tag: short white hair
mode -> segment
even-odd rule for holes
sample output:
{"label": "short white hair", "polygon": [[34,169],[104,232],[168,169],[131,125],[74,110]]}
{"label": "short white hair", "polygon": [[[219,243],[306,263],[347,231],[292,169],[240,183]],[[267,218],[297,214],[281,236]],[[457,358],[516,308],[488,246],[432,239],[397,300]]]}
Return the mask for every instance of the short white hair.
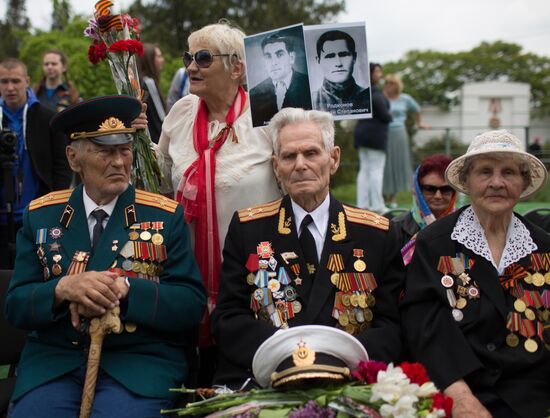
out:
{"label": "short white hair", "polygon": [[[223,59],[224,66],[227,71],[231,70],[235,62],[242,62],[244,66],[244,38],[245,33],[236,27],[232,26],[226,20],[222,20],[218,23],[212,24],[203,27],[191,33],[187,40],[189,46],[194,43],[204,43],[218,50],[219,53],[228,55],[227,59]],[[246,79],[246,68],[245,65],[242,79],[240,83],[244,83]]]}
{"label": "short white hair", "polygon": [[284,127],[291,124],[295,124],[303,122],[314,122],[320,130],[324,144],[326,150],[330,152],[334,147],[334,140],[335,134],[333,117],[331,113],[322,111],[312,110],[305,110],[301,108],[294,108],[288,107],[282,109],[277,113],[273,117],[269,123],[268,128],[274,148],[275,155],[278,155],[280,151],[279,134]]}

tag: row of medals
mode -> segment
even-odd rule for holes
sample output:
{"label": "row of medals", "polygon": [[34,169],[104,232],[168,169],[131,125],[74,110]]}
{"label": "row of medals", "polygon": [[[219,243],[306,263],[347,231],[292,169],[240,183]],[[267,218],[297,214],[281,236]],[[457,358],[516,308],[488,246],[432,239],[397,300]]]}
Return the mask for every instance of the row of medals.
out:
{"label": "row of medals", "polygon": [[[341,299],[342,305],[349,309],[339,312],[337,328],[340,328],[353,335],[364,331],[369,328],[373,319],[374,315],[371,309],[376,303],[375,297],[369,292],[358,291],[356,292],[336,292],[341,294]],[[364,272],[366,269],[366,264],[360,257],[353,263],[354,269],[358,272]],[[332,285],[337,286],[339,279],[339,272],[333,272],[330,278]]]}
{"label": "row of medals", "polygon": [[[163,271],[163,267],[159,264],[157,265],[152,262],[148,263],[146,260],[140,262],[138,259],[131,260],[127,257],[122,263],[122,268],[126,271],[131,271],[135,273],[139,273],[150,276],[160,276]],[[164,241],[164,237],[157,231],[153,234],[147,230],[139,232],[136,231],[142,226],[137,223],[130,227],[131,231],[128,235],[130,241],[134,242],[139,239],[146,242],[150,240],[154,245],[162,245]]]}
{"label": "row of medals", "polygon": [[62,255],[58,253],[61,248],[60,244],[56,240],[62,237],[63,233],[60,227],[55,227],[50,229],[49,234],[54,241],[50,246],[50,252],[58,252],[52,256],[53,263],[50,270],[48,266],[47,258],[44,249],[41,245],[45,242],[40,242],[36,253],[43,268],[43,274],[44,280],[48,281],[52,274],[57,277],[62,274],[62,266],[58,263],[62,260]]}
{"label": "row of medals", "polygon": [[452,288],[455,284],[455,279],[447,273],[441,279],[441,284],[448,290],[446,290],[448,302],[452,309],[451,313],[455,321],[459,322],[463,320],[464,316],[462,310],[468,305],[468,300],[477,299],[480,297],[480,293],[476,283],[475,282],[471,283],[471,279],[466,272],[463,272],[458,275],[458,279],[461,281],[462,285],[457,284],[456,295]]}
{"label": "row of medals", "polygon": [[[271,269],[272,271],[268,272],[269,281],[265,290],[259,287],[256,288],[252,296],[261,304],[264,298],[264,292],[266,291],[271,292],[273,299],[289,302],[291,303],[294,314],[301,312],[302,307],[301,303],[297,300],[298,295],[296,290],[292,285],[288,284],[281,290],[281,284],[276,277],[276,272],[277,262],[273,255],[270,255],[269,261],[264,260],[260,260],[259,264],[259,268],[264,270]],[[264,321],[270,321],[270,315],[267,309],[267,305],[261,305],[260,310],[255,315]],[[246,278],[247,284],[254,285],[256,275],[252,272],[249,272]],[[281,315],[281,328],[288,328],[288,323]],[[294,281],[298,284],[302,281],[298,276]]]}
{"label": "row of medals", "polygon": [[[550,311],[547,309],[533,311],[523,300],[518,298],[514,302],[514,309],[519,313],[524,315],[528,320],[533,321],[537,319],[541,322],[545,323],[549,321],[550,317]],[[537,287],[542,287],[545,285],[550,285],[550,271],[544,274],[544,275],[538,272],[532,274],[528,272],[526,277],[522,279],[528,284],[532,284]],[[513,348],[518,346],[520,341],[519,337],[515,333],[511,332],[506,336],[506,341],[507,345]],[[526,338],[524,345],[525,350],[532,353],[536,352],[538,349],[538,344],[533,338]],[[546,347],[550,350],[550,347],[547,343]]]}

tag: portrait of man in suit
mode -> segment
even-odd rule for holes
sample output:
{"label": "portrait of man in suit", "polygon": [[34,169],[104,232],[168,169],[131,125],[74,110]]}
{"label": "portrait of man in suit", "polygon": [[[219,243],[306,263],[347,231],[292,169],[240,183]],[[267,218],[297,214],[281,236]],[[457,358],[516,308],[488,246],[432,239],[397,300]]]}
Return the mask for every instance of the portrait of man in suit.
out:
{"label": "portrait of man in suit", "polygon": [[295,69],[296,54],[294,38],[277,32],[265,36],[261,42],[262,57],[266,73],[268,77],[254,87],[250,91],[251,108],[253,121],[253,126],[261,126],[266,125],[274,114],[284,107],[300,107],[306,109],[311,109],[311,100],[308,79],[307,75]]}

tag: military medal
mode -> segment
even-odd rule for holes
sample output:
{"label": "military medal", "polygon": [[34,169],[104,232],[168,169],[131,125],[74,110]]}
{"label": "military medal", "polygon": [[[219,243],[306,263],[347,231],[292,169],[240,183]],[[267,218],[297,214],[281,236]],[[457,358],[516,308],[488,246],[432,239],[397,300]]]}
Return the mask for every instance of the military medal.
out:
{"label": "military medal", "polygon": [[43,274],[44,280],[48,280],[50,277],[50,271],[48,267],[46,265],[43,269]]}
{"label": "military medal", "polygon": [[456,308],[459,309],[463,309],[467,304],[467,300],[465,298],[461,297],[459,297],[456,302]]}
{"label": "military medal", "polygon": [[59,243],[55,242],[51,244],[49,244],[49,251],[52,252],[59,252],[61,248],[61,245]]}
{"label": "military medal", "polygon": [[294,252],[284,252],[280,254],[281,256],[281,257],[286,264],[289,264],[289,260],[297,259],[298,257],[296,253]]}
{"label": "military medal", "polygon": [[459,322],[462,321],[463,317],[464,317],[463,313],[460,309],[454,308],[452,310],[452,315],[455,321]]}
{"label": "military medal", "polygon": [[132,333],[136,331],[137,330],[137,326],[135,323],[131,322],[126,322],[124,325],[125,330],[129,333]]}
{"label": "military medal", "polygon": [[526,309],[526,305],[524,301],[520,299],[516,299],[516,300],[514,303],[514,308],[516,311],[521,313],[525,311]]}
{"label": "military medal", "polygon": [[152,236],[150,232],[148,230],[150,227],[151,223],[149,222],[142,222],[140,225],[141,229],[143,230],[140,234],[139,236],[141,240],[145,241],[149,241],[150,240]]}
{"label": "military medal", "polygon": [[341,254],[330,254],[328,259],[327,266],[328,269],[333,272],[330,277],[331,282],[334,286],[338,286],[339,276],[339,272],[343,270],[344,266],[343,259]]}
{"label": "military medal", "polygon": [[454,283],[454,279],[450,276],[446,274],[441,278],[441,283],[444,287],[448,289],[453,287]]}
{"label": "military medal", "polygon": [[546,285],[550,285],[550,271],[548,272],[546,272],[544,276]]}
{"label": "military medal", "polygon": [[54,263],[51,270],[55,277],[56,276],[60,276],[62,272],[62,269],[59,263],[59,262],[62,258],[63,257],[59,254],[55,254],[57,255],[53,255],[52,260],[53,258]]}
{"label": "military medal", "polygon": [[512,333],[511,333],[506,336],[506,343],[508,346],[513,348],[518,346],[519,344],[519,338],[516,334]]}
{"label": "military medal", "polygon": [[163,221],[155,221],[157,222],[152,222],[152,227],[155,231],[151,238],[152,242],[156,245],[160,245],[163,244],[164,240],[163,236],[157,231],[164,229],[163,228]]}
{"label": "military medal", "polygon": [[361,272],[365,271],[366,269],[366,263],[361,259],[364,255],[364,253],[363,249],[353,249],[353,256],[358,258],[357,259],[353,265],[356,271]]}
{"label": "military medal", "polygon": [[67,275],[78,274],[84,272],[91,253],[77,250],[73,256],[72,261],[67,271]]}
{"label": "military medal", "polygon": [[62,237],[63,236],[63,232],[61,228],[59,227],[55,227],[50,229],[49,234],[52,239],[56,240]]}
{"label": "military medal", "polygon": [[537,351],[538,349],[538,345],[536,341],[530,338],[528,338],[524,343],[524,347],[528,352],[533,353]]}
{"label": "military medal", "polygon": [[264,259],[268,259],[272,256],[273,252],[271,245],[271,243],[267,241],[263,241],[258,244],[257,249],[257,253],[260,258]]}
{"label": "military medal", "polygon": [[134,247],[132,242],[131,241],[127,241],[122,248],[119,253],[125,260],[122,263],[122,268],[126,271],[132,271],[132,261],[128,258],[133,257],[134,253]]}
{"label": "military medal", "polygon": [[540,287],[541,287],[546,284],[545,278],[541,273],[537,272],[532,275],[532,282],[535,286]]}
{"label": "military medal", "polygon": [[138,224],[132,224],[134,225],[130,226],[131,231],[128,235],[130,240],[134,241],[138,239],[140,235],[139,234],[137,231],[138,228],[139,230],[140,225]]}
{"label": "military medal", "polygon": [[300,285],[302,284],[302,279],[299,277],[300,273],[300,264],[296,263],[290,266],[291,269],[295,275],[295,279],[294,280],[295,284],[299,286]]}

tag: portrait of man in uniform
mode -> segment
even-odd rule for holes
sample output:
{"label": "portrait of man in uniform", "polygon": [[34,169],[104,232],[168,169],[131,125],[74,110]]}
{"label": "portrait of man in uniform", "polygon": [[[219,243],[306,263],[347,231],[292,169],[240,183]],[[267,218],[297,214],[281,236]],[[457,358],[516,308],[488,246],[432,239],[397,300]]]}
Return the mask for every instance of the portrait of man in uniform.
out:
{"label": "portrait of man in uniform", "polygon": [[[308,62],[311,69],[310,76],[313,84],[317,83],[317,89],[312,88],[312,101],[313,109],[331,112],[337,118],[343,116],[354,117],[368,117],[371,112],[371,101],[368,74],[363,74],[358,61],[359,52],[366,59],[366,50],[358,50],[359,45],[367,47],[365,42],[357,42],[354,38],[365,39],[364,32],[361,33],[361,27],[341,27],[335,28],[329,24],[330,31],[325,24],[321,27],[306,27],[306,40],[308,47]],[[362,81],[359,83],[354,74]]]}
{"label": "portrait of man in uniform", "polygon": [[[245,49],[247,57],[247,69],[250,74],[248,78],[250,89],[251,110],[253,121],[253,126],[261,126],[266,125],[274,114],[284,107],[300,107],[306,109],[311,109],[311,98],[303,48],[303,29],[302,25],[298,25],[266,34],[261,34],[245,38]],[[254,83],[255,78],[261,77],[261,81]],[[257,73],[262,67],[265,72]]]}

